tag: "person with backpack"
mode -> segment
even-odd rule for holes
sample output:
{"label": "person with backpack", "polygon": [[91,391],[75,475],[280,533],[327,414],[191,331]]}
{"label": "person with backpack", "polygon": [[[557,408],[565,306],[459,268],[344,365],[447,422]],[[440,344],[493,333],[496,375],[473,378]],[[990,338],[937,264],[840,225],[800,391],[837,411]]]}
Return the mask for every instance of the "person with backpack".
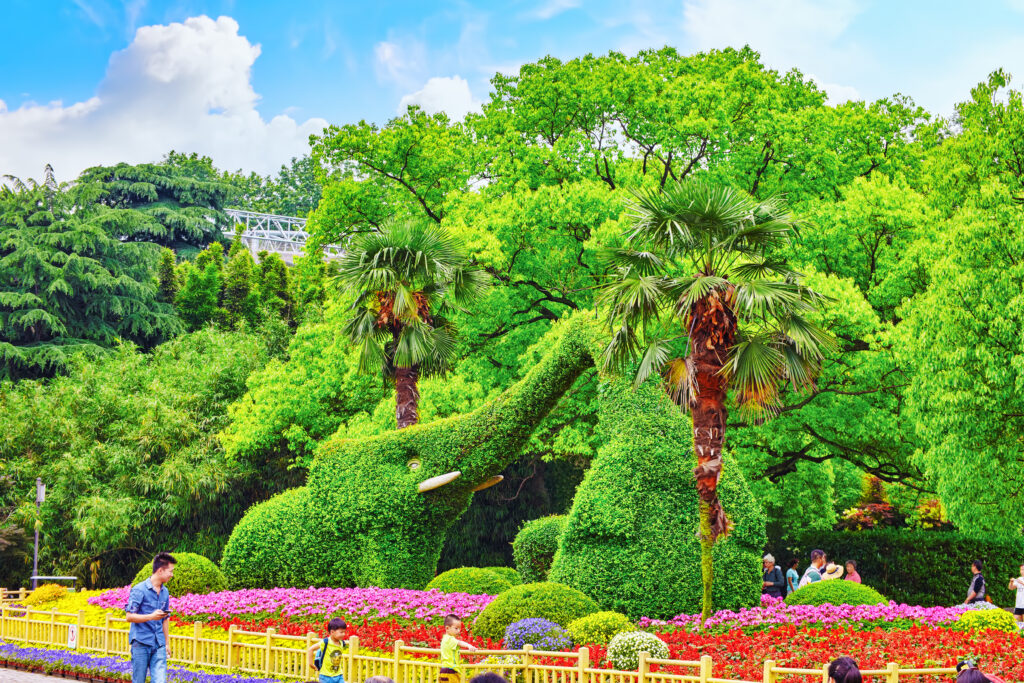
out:
{"label": "person with backpack", "polygon": [[343,619],[337,617],[330,620],[327,627],[328,636],[308,649],[308,666],[317,672],[319,683],[345,683],[343,671],[344,661],[344,637],[347,625]]}
{"label": "person with backpack", "polygon": [[981,559],[977,559],[972,562],[971,570],[974,575],[969,586],[969,591],[967,597],[963,604],[982,602],[986,601],[986,586],[984,577],[982,573],[983,565]]}
{"label": "person with backpack", "polygon": [[763,565],[764,569],[762,593],[774,597],[779,598],[783,597],[783,592],[785,585],[783,574],[780,567],[776,566],[774,557],[770,554],[766,554],[763,558]]}

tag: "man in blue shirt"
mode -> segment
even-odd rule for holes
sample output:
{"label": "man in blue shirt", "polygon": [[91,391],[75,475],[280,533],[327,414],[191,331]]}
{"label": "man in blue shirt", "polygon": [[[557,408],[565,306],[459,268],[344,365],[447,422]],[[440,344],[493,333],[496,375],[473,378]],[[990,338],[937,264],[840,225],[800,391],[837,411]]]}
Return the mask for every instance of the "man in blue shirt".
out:
{"label": "man in blue shirt", "polygon": [[169,593],[165,584],[172,579],[176,561],[169,553],[161,552],[152,559],[153,573],[150,578],[132,587],[125,610],[127,620],[130,624],[129,635],[132,664],[132,683],[146,683],[147,670],[153,683],[165,683],[167,663],[167,645],[169,638]]}

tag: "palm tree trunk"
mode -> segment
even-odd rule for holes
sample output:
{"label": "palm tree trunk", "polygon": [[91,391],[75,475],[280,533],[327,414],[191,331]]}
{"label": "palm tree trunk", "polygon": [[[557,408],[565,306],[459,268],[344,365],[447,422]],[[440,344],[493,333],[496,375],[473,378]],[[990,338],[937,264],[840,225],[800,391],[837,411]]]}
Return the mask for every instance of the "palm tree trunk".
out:
{"label": "palm tree trunk", "polygon": [[419,398],[418,385],[419,370],[418,364],[410,367],[395,367],[396,396],[396,408],[397,428],[401,429],[418,423],[418,402]]}
{"label": "palm tree trunk", "polygon": [[702,626],[712,611],[713,569],[711,551],[716,538],[728,534],[730,523],[718,499],[717,487],[722,468],[722,448],[727,417],[726,402],[726,380],[721,371],[725,364],[728,352],[735,341],[736,319],[725,299],[730,293],[716,290],[695,303],[692,310],[690,345],[697,391],[691,402],[695,453],[698,464],[694,471],[699,499],[702,579],[703,583]]}

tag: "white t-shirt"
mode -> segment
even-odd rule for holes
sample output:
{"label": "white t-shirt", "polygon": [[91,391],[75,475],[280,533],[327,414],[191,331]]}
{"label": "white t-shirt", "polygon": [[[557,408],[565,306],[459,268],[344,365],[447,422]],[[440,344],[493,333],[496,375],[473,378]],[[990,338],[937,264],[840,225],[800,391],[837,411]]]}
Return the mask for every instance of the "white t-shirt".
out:
{"label": "white t-shirt", "polygon": [[1024,578],[1019,577],[1013,579],[1013,583],[1016,587],[1016,597],[1015,608],[1024,609]]}

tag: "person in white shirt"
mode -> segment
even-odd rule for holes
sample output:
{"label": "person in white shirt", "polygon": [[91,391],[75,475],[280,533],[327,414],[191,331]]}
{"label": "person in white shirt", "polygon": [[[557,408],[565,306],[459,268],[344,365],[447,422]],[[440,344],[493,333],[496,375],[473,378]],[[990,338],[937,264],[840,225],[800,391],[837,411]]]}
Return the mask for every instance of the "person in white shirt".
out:
{"label": "person in white shirt", "polygon": [[1010,580],[1009,585],[1009,590],[1016,590],[1016,597],[1014,615],[1018,623],[1018,628],[1024,630],[1024,563],[1020,567],[1020,576]]}

